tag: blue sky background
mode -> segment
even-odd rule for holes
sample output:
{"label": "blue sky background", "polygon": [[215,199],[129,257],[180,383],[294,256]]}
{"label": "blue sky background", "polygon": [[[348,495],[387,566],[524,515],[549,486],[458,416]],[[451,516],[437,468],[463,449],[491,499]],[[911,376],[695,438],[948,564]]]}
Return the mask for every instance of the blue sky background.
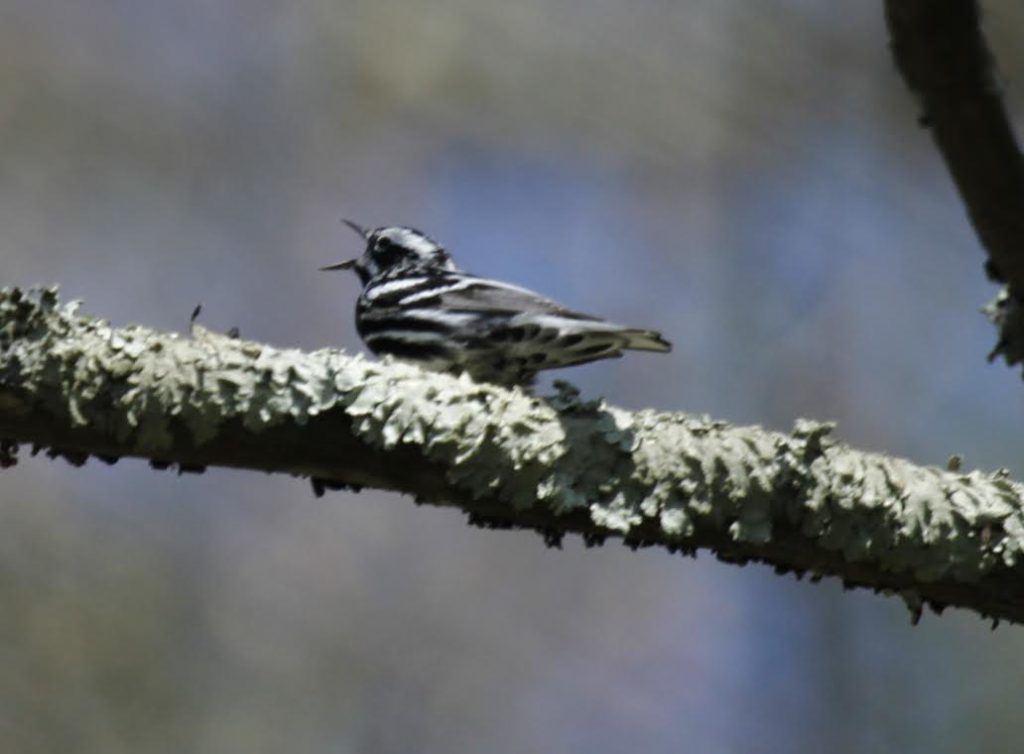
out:
{"label": "blue sky background", "polygon": [[[3,285],[60,282],[64,294],[111,321],[184,331],[194,304],[203,302],[203,323],[283,346],[361,348],[351,322],[358,281],[315,269],[359,250],[339,216],[370,224],[414,224],[444,242],[464,268],[535,288],[574,307],[663,332],[677,346],[670,356],[640,354],[559,374],[621,406],[681,409],[786,430],[799,416],[838,421],[838,437],[852,445],[939,465],[956,451],[970,468],[1003,468],[1024,479],[1021,376],[986,359],[994,334],[977,309],[994,294],[962,207],[890,61],[879,4],[824,5],[807,0],[553,1],[371,0],[282,4],[231,0],[59,2],[8,1],[0,11],[0,254]],[[1024,731],[1017,705],[1024,687],[1024,640],[1018,627],[990,628],[971,614],[928,615],[914,628],[900,601],[715,562],[567,541],[564,551],[548,551],[535,534],[471,530],[460,515],[375,491],[314,498],[303,481],[220,470],[183,478],[133,462],[78,468],[27,456],[0,477],[0,723],[11,751],[590,752],[1012,752]],[[1010,105],[1019,117],[1022,11],[1006,1],[986,5]]]}

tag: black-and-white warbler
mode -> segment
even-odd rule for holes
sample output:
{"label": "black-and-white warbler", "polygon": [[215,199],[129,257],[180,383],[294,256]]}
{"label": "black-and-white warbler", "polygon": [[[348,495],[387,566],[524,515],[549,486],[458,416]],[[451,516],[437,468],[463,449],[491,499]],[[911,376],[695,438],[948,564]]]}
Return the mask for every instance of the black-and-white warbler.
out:
{"label": "black-and-white warbler", "polygon": [[621,357],[625,349],[668,352],[672,346],[657,332],[626,327],[568,309],[529,290],[460,271],[443,247],[416,229],[395,226],[367,230],[347,220],[346,224],[366,239],[366,249],[360,257],[322,268],[326,270],[354,269],[364,286],[356,305],[356,329],[371,351],[412,361],[432,369],[468,374],[475,379],[508,385],[529,384],[540,370],[576,365],[600,359]]}

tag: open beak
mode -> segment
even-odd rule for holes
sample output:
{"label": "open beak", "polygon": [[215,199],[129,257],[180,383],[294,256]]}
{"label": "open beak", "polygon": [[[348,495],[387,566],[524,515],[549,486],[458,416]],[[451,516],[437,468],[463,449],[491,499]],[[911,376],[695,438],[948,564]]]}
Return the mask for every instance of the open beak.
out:
{"label": "open beak", "polygon": [[358,258],[351,259],[331,265],[319,268],[320,271],[344,270],[352,268],[358,260]]}
{"label": "open beak", "polygon": [[358,224],[354,222],[347,219],[342,219],[342,222],[365,239],[369,237],[369,232],[364,228]]}
{"label": "open beak", "polygon": [[[359,259],[355,258],[338,263],[319,268],[322,271],[344,270],[352,268]],[[365,239],[369,237],[369,232],[358,224],[347,219],[342,219],[342,222]]]}

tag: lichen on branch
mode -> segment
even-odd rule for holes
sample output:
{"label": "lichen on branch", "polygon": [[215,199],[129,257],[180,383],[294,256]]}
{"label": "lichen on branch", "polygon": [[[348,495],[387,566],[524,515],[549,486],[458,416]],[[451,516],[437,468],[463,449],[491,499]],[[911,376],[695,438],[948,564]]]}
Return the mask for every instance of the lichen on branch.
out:
{"label": "lichen on branch", "polygon": [[460,507],[479,523],[537,529],[552,543],[568,532],[580,533],[589,544],[615,536],[634,546],[649,545],[690,553],[706,547],[728,561],[764,560],[782,570],[841,577],[847,584],[898,592],[914,604],[959,605],[996,618],[1024,620],[1024,517],[1021,486],[999,473],[951,471],[851,449],[833,439],[831,424],[800,420],[789,434],[731,425],[702,416],[618,409],[601,400],[585,401],[567,384],[547,398],[389,361],[377,362],[329,349],[308,353],[241,340],[195,327],[191,338],[137,326],[119,327],[78,313],[76,304],[60,304],[55,290],[0,291],[0,433],[7,462],[13,461],[15,443],[33,444],[76,462],[134,456],[189,471],[216,464],[312,477],[316,488],[370,486],[412,494],[420,501]]}

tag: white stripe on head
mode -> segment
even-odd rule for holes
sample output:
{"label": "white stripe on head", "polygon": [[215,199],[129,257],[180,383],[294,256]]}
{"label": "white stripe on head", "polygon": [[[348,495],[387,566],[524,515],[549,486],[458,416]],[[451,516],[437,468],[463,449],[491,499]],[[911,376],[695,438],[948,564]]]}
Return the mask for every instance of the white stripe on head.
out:
{"label": "white stripe on head", "polygon": [[441,249],[440,245],[433,241],[423,234],[410,228],[400,227],[383,229],[379,236],[391,239],[393,243],[414,253],[421,257],[428,258]]}
{"label": "white stripe on head", "polygon": [[370,279],[391,270],[406,267],[427,267],[439,270],[452,271],[456,269],[454,264],[442,246],[415,229],[401,226],[389,226],[376,229],[368,235],[368,246],[364,256]]}

